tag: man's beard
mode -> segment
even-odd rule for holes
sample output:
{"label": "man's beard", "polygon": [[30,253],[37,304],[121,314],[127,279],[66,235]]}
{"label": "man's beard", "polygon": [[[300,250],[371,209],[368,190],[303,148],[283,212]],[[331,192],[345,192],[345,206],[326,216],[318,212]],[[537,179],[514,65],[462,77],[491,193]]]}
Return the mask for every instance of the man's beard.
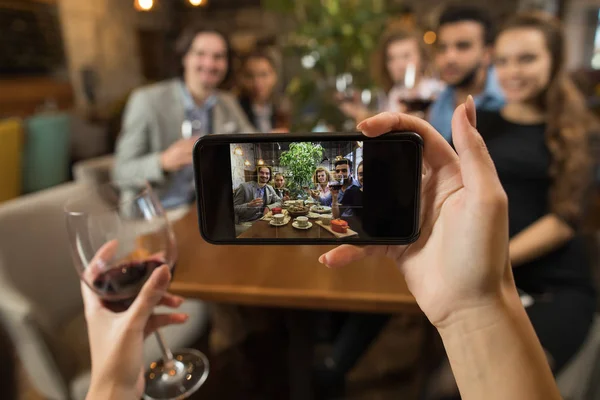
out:
{"label": "man's beard", "polygon": [[474,82],[477,76],[477,74],[482,65],[480,61],[479,63],[463,77],[463,79],[456,84],[451,86],[458,88],[463,88],[470,87]]}

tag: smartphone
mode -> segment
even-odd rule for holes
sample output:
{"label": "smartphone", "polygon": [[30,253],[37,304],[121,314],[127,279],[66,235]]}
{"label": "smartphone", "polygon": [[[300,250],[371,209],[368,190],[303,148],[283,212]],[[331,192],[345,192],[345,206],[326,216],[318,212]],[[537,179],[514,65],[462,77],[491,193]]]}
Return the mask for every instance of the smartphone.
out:
{"label": "smartphone", "polygon": [[360,133],[252,134],[218,134],[204,136],[196,142],[193,154],[200,234],[207,241],[214,244],[407,244],[417,240],[419,233],[420,195],[423,140],[417,133],[394,131],[375,138],[368,138]]}

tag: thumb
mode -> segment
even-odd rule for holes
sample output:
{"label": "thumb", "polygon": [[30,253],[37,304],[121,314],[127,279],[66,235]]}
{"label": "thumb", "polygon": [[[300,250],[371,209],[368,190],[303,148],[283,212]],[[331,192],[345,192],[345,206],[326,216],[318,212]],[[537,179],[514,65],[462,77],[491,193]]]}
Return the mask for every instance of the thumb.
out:
{"label": "thumb", "polygon": [[171,274],[167,265],[162,265],[154,270],[151,276],[145,283],[129,310],[134,316],[137,319],[144,324],[152,314],[155,308],[159,303],[165,294],[171,278]]}
{"label": "thumb", "polygon": [[466,103],[459,105],[455,111],[452,120],[452,138],[460,160],[462,180],[465,188],[469,191],[484,192],[490,189],[491,185],[500,185],[495,167],[482,137],[475,127],[476,122],[475,107],[472,97],[469,96]]}

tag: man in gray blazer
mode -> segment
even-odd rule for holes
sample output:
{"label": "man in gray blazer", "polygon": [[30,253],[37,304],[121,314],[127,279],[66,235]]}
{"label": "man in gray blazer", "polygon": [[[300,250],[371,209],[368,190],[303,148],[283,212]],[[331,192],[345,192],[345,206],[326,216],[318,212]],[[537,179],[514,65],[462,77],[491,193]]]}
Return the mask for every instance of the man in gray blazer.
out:
{"label": "man in gray blazer", "polygon": [[271,178],[271,168],[264,166],[257,168],[258,176],[258,182],[253,181],[240,184],[236,190],[234,196],[234,208],[237,223],[255,221],[268,213],[270,209],[281,206],[282,199],[277,195],[273,187],[267,184]]}
{"label": "man in gray blazer", "polygon": [[[114,179],[118,181],[147,180],[152,184],[165,208],[172,208],[191,203],[194,198],[192,152],[195,141],[203,135],[226,133],[248,133],[256,132],[232,95],[216,88],[226,77],[230,64],[230,48],[226,37],[213,30],[190,28],[184,32],[178,40],[176,48],[181,58],[182,77],[161,82],[135,90],[130,97],[124,114],[121,133],[117,143]],[[124,196],[133,196],[137,188],[125,186]]]}

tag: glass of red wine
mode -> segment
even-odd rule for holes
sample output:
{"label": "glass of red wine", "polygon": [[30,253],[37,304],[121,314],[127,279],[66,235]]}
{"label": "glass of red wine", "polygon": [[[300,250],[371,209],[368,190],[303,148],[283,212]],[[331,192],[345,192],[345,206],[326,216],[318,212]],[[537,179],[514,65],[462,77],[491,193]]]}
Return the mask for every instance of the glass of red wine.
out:
{"label": "glass of red wine", "polygon": [[[74,263],[82,281],[100,297],[104,305],[115,312],[122,312],[128,309],[153,271],[163,264],[167,264],[173,272],[177,258],[177,251],[174,233],[159,200],[147,182],[120,182],[106,184],[93,188],[83,197],[69,200],[65,206],[67,226]],[[187,398],[206,381],[209,371],[209,362],[205,355],[195,349],[184,349],[171,352],[158,330],[155,335],[162,353],[162,360],[152,362],[146,372],[145,399],[170,400]]]}

